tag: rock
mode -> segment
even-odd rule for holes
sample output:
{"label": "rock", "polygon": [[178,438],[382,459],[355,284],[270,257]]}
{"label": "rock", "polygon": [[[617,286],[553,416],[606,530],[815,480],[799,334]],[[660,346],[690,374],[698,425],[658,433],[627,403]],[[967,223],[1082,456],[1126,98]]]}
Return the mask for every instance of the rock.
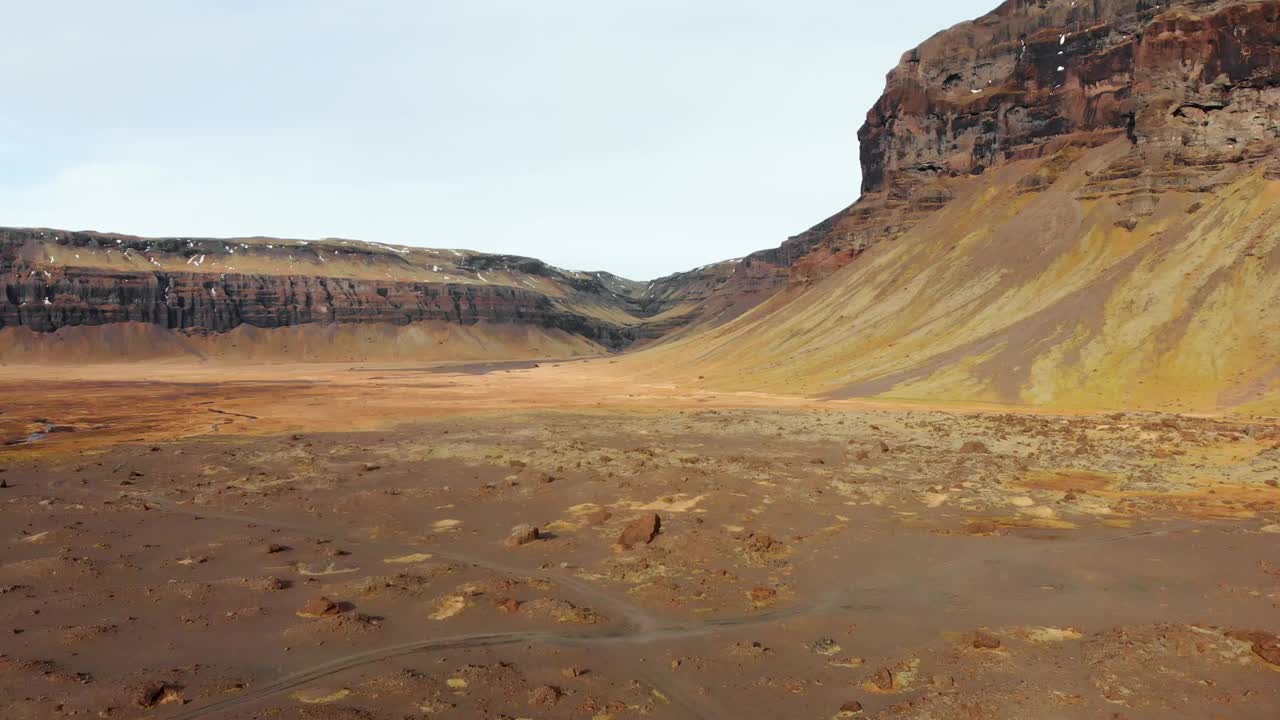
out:
{"label": "rock", "polygon": [[[1265,484],[1271,487],[1276,488],[1280,488],[1280,480],[1274,479],[1276,478],[1267,479]],[[0,483],[4,483],[1,479]]]}
{"label": "rock", "polygon": [[892,690],[894,686],[893,672],[886,667],[878,670],[870,679],[871,683],[881,690],[888,691]]}
{"label": "rock", "polygon": [[576,678],[586,673],[586,670],[576,667],[571,666],[569,667],[562,668],[561,672],[562,676],[568,679]]}
{"label": "rock", "polygon": [[1280,637],[1270,636],[1260,633],[1256,633],[1252,647],[1253,652],[1259,657],[1268,663],[1275,666],[1280,667]]}
{"label": "rock", "polygon": [[968,441],[963,444],[960,449],[959,452],[963,454],[985,454],[990,452],[988,448],[984,443],[977,441]]}
{"label": "rock", "polygon": [[764,603],[773,601],[777,596],[777,591],[769,587],[760,586],[752,589],[749,594],[752,601],[756,603]]}
{"label": "rock", "polygon": [[376,463],[370,462],[366,462],[362,464],[362,469],[366,472],[370,472],[375,471],[381,469],[381,465]]}
{"label": "rock", "polygon": [[648,544],[657,536],[661,527],[660,517],[655,513],[648,513],[633,521],[625,528],[619,537],[617,543],[625,549],[629,549],[639,544]]}
{"label": "rock", "polygon": [[847,713],[854,714],[862,712],[862,706],[860,702],[851,700],[846,702],[841,705],[840,710],[841,713]]}
{"label": "rock", "polygon": [[340,608],[337,603],[324,596],[319,596],[310,600],[300,609],[296,613],[299,617],[308,618],[318,618],[340,614]]}
{"label": "rock", "polygon": [[999,638],[988,632],[981,630],[975,633],[974,638],[972,642],[972,646],[977,649],[997,649],[1001,647],[1002,643]]}
{"label": "rock", "polygon": [[134,704],[138,707],[146,709],[154,707],[158,705],[176,703],[186,703],[180,692],[182,687],[171,683],[160,681],[153,681],[141,687],[134,695]]}
{"label": "rock", "polygon": [[290,547],[280,544],[272,543],[267,546],[266,551],[267,554],[275,554],[283,552],[290,550]]}
{"label": "rock", "polygon": [[515,547],[522,546],[537,541],[541,536],[538,528],[531,525],[524,524],[513,527],[504,544],[510,547]]}
{"label": "rock", "polygon": [[507,598],[497,601],[496,606],[499,610],[507,614],[513,614],[519,611],[521,604],[519,601],[511,598]]}
{"label": "rock", "polygon": [[771,536],[765,533],[751,533],[746,539],[746,545],[751,551],[759,553],[768,553],[781,546],[781,543]]}
{"label": "rock", "polygon": [[970,523],[965,526],[964,530],[967,534],[976,535],[991,535],[995,534],[999,531],[999,527],[995,522],[983,520],[979,520]]}
{"label": "rock", "polygon": [[529,705],[550,705],[554,704],[560,699],[561,695],[560,689],[553,686],[541,686],[531,691],[529,695]]}
{"label": "rock", "polygon": [[816,654],[824,656],[833,656],[841,652],[842,648],[833,638],[821,638],[807,645],[810,651]]}
{"label": "rock", "polygon": [[604,508],[599,508],[588,515],[586,519],[588,524],[594,526],[602,525],[612,517],[612,513],[608,510]]}
{"label": "rock", "polygon": [[0,489],[7,489],[10,487],[9,486],[6,479],[0,478]]}

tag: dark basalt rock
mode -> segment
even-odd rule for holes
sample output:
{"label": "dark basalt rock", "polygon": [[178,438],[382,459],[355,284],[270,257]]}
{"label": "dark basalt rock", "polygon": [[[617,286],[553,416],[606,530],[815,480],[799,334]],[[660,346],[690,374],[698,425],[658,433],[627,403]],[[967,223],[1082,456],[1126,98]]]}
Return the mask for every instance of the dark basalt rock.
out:
{"label": "dark basalt rock", "polygon": [[[687,274],[662,280],[663,292],[642,296],[648,285],[604,273],[573,273],[530,258],[470,253],[453,258],[452,251],[435,251],[450,261],[408,256],[401,251],[353,241],[319,241],[312,243],[169,238],[151,239],[106,234],[35,229],[0,229],[0,328],[18,326],[44,333],[67,327],[139,322],[187,332],[220,333],[245,325],[266,329],[321,323],[385,323],[402,325],[429,320],[462,324],[499,323],[557,329],[588,338],[609,349],[620,350],[640,338],[654,338],[683,324],[679,317],[649,327],[644,320],[681,303],[697,303],[699,276]],[[245,265],[266,271],[211,271],[201,265],[212,255],[226,266]],[[402,278],[424,273],[428,267],[444,271],[430,274],[450,279],[415,281]],[[486,274],[504,273],[512,282],[485,282]],[[340,257],[344,269],[316,272],[334,264],[325,257]],[[289,272],[296,262],[311,265],[306,272]]]}

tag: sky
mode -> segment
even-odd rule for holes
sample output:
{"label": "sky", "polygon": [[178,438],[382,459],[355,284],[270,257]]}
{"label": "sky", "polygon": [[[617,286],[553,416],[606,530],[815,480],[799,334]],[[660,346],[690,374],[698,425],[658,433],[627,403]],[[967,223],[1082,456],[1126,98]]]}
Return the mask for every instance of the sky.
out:
{"label": "sky", "polygon": [[640,281],[775,246],[856,200],[860,181],[857,131],[900,55],[939,30],[990,11],[998,0],[918,0],[908,3],[835,0],[313,0],[186,2],[171,0],[54,0],[6,4],[0,72],[0,225],[84,229],[154,236],[338,237],[430,247],[461,248],[534,256],[563,268],[610,271]]}

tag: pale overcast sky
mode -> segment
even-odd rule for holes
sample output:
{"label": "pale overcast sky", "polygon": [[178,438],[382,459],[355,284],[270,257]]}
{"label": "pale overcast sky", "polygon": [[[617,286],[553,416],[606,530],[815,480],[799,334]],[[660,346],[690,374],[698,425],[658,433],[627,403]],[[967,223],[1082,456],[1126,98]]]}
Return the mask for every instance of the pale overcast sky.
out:
{"label": "pale overcast sky", "polygon": [[992,10],[998,0],[918,0],[909,3],[848,0],[533,0],[199,1],[5,0],[0,60],[0,225],[32,225],[153,235],[336,237],[529,255],[570,269],[607,270],[641,280],[777,245],[856,199],[859,185],[857,130],[901,54],[937,31]]}

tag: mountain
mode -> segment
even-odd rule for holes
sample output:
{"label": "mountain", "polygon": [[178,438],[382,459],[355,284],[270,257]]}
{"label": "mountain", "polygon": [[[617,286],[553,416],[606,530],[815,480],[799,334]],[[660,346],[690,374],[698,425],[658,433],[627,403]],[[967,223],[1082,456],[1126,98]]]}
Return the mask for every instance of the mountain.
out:
{"label": "mountain", "polygon": [[325,360],[376,359],[464,359],[590,355],[623,349],[637,342],[652,340],[688,322],[700,299],[718,280],[716,266],[642,284],[602,272],[569,272],[530,258],[341,240],[146,238],[93,232],[0,228],[0,331],[5,341],[0,358],[84,359],[86,353],[98,360],[175,356]]}
{"label": "mountain", "polygon": [[1139,407],[1182,410],[1280,409],[1280,2],[1093,0],[1009,0],[990,14],[940,33],[903,56],[860,131],[863,195],[853,205],[774,250],[742,259],[734,278],[754,273],[772,287],[768,299],[720,326],[680,337],[635,357],[634,363],[713,388],[918,400],[1015,403],[1078,408]]}
{"label": "mountain", "polygon": [[1280,0],[1008,0],[986,16],[939,33],[902,57],[860,131],[863,193],[853,204],[775,248],[642,284],[600,272],[570,272],[528,258],[334,240],[144,238],[33,229],[0,230],[0,358],[65,360],[184,356],[305,360],[563,357],[636,349],[618,362],[639,376],[718,389],[1089,409],[1119,407],[1188,411],[1280,411]]}

